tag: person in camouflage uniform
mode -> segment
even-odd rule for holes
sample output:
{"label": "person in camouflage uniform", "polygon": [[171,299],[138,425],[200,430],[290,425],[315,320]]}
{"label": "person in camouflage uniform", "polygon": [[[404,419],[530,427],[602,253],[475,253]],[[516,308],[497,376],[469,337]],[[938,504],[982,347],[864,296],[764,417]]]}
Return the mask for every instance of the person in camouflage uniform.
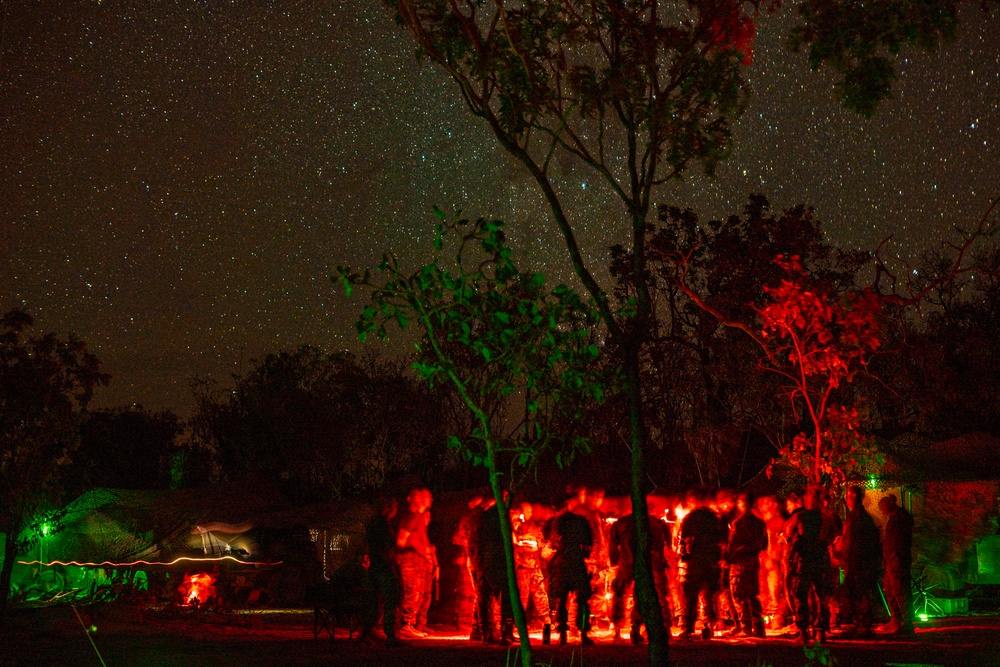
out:
{"label": "person in camouflage uniform", "polygon": [[[830,619],[829,600],[831,594],[829,545],[824,538],[824,518],[819,508],[822,502],[823,490],[817,486],[810,486],[803,497],[803,506],[795,511],[786,522],[783,534],[787,545],[786,588],[795,618],[797,633],[792,637],[803,643],[809,639],[810,628],[814,630],[814,638],[818,641],[824,641],[829,628]],[[810,609],[810,596],[813,592],[818,600],[815,612]]]}
{"label": "person in camouflage uniform", "polygon": [[574,511],[588,520],[594,539],[594,545],[586,562],[588,570],[591,574],[591,584],[593,592],[589,605],[591,620],[595,627],[608,627],[611,621],[611,600],[606,594],[610,592],[614,573],[609,565],[609,556],[608,549],[610,533],[610,526],[606,521],[605,502],[606,490],[602,487],[596,486],[579,488],[579,503]]}
{"label": "person in camouflage uniform", "polygon": [[[500,512],[504,510],[492,499],[488,499],[482,504],[483,510],[479,516],[478,524],[474,532],[475,539],[470,552],[470,558],[476,578],[477,615],[483,643],[508,645],[512,644],[514,623],[512,603],[509,592],[503,541],[500,523]],[[493,620],[492,607],[495,602],[499,603],[501,614],[499,634]]]}
{"label": "person in camouflage uniform", "polygon": [[715,495],[700,489],[689,494],[689,503],[694,509],[684,517],[679,530],[679,574],[684,600],[684,625],[680,639],[686,642],[694,632],[698,613],[699,600],[703,601],[705,616],[701,635],[703,639],[711,639],[716,619],[715,597],[718,592],[721,579],[720,563],[724,544],[726,540],[719,517],[709,507]]}
{"label": "person in camouflage uniform", "polygon": [[729,583],[733,601],[738,613],[738,623],[731,633],[763,638],[765,633],[761,603],[759,599],[760,554],[767,549],[768,541],[766,524],[752,512],[753,498],[742,492],[737,498],[737,507],[738,515],[730,525],[727,553],[727,559],[729,566]]}
{"label": "person in camouflage uniform", "polygon": [[[631,502],[627,498],[624,502],[628,513],[612,524],[610,532],[609,549],[610,564],[617,567],[612,586],[612,620],[614,627],[614,640],[621,641],[621,630],[624,620],[626,599],[634,590],[634,561],[633,546],[635,542],[635,524],[634,515],[631,511]],[[666,506],[666,500],[659,496],[648,496],[650,555],[655,587],[666,624],[672,617],[668,583],[666,553],[669,549],[670,539],[666,523],[662,519]],[[641,631],[644,620],[638,604],[634,599],[630,617],[630,642],[638,644],[644,641]]]}
{"label": "person in camouflage uniform", "polygon": [[785,578],[782,571],[785,547],[782,536],[785,519],[781,513],[780,505],[774,496],[764,496],[759,499],[757,504],[767,530],[768,546],[761,556],[761,586],[763,590],[763,611],[770,621],[770,628],[775,629],[784,627],[788,609],[788,604],[784,586]]}
{"label": "person in camouflage uniform", "polygon": [[362,639],[370,638],[377,622],[379,603],[381,598],[383,627],[387,646],[399,644],[395,630],[397,606],[400,602],[400,582],[395,561],[392,556],[395,546],[389,522],[397,515],[398,504],[395,498],[382,498],[378,504],[378,512],[365,526],[366,540],[368,548],[368,585],[365,592],[365,608],[362,621]]}
{"label": "person in camouflage uniform", "polygon": [[408,495],[408,509],[401,518],[396,538],[397,552],[396,558],[402,583],[402,624],[400,635],[403,639],[426,637],[427,614],[433,595],[433,587],[437,569],[436,550],[429,540],[427,531],[431,516],[429,510],[433,499],[430,491],[425,488],[415,488]]}
{"label": "person in camouflage uniform", "polygon": [[459,576],[456,584],[455,619],[456,627],[461,629],[471,627],[470,641],[482,641],[481,630],[476,609],[477,599],[475,584],[477,576],[475,572],[471,557],[477,538],[475,532],[479,523],[479,516],[483,510],[484,496],[476,495],[467,502],[468,511],[463,514],[452,537],[452,543],[459,547],[459,553],[455,560],[459,568]]}
{"label": "person in camouflage uniform", "polygon": [[884,583],[885,593],[891,616],[890,621],[878,630],[883,633],[912,635],[914,631],[912,620],[913,607],[911,586],[912,542],[914,519],[908,511],[898,505],[895,495],[887,495],[877,503],[881,513],[887,517],[882,545],[883,549]]}
{"label": "person in camouflage uniform", "polygon": [[879,531],[873,519],[864,507],[864,488],[853,486],[848,488],[845,498],[848,511],[843,527],[840,544],[840,556],[844,564],[844,577],[843,586],[848,614],[853,622],[853,628],[844,631],[840,636],[844,638],[871,638],[873,603],[879,597],[878,588],[879,570],[882,558],[882,549]]}
{"label": "person in camouflage uniform", "polygon": [[545,555],[551,557],[552,551],[545,541],[542,529],[533,519],[533,505],[528,502],[523,502],[516,513],[512,511],[516,568],[518,586],[526,614],[533,608],[536,616],[544,626],[550,626],[550,609],[547,590],[542,570],[542,560]]}
{"label": "person in camouflage uniform", "polygon": [[579,514],[567,509],[551,519],[546,526],[546,538],[556,550],[549,566],[549,607],[555,602],[560,644],[566,644],[568,628],[568,601],[570,593],[574,593],[577,601],[577,613],[576,624],[581,633],[582,645],[593,645],[593,640],[588,637],[589,625],[589,600],[592,594],[590,575],[585,562],[593,546],[594,538],[588,520]]}

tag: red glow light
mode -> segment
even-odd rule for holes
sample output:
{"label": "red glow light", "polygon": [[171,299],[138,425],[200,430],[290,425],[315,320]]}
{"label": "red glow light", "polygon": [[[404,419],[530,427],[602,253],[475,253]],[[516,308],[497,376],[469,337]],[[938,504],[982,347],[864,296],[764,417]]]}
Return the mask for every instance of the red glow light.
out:
{"label": "red glow light", "polygon": [[182,604],[186,606],[197,606],[203,604],[212,598],[216,596],[215,585],[216,578],[207,573],[186,574],[183,585],[179,588],[183,595],[183,600]]}

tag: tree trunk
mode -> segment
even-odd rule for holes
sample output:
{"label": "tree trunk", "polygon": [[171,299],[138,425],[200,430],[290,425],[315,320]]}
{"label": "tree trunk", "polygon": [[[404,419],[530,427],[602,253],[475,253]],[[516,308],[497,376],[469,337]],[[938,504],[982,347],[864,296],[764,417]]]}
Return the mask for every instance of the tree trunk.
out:
{"label": "tree trunk", "polygon": [[7,610],[11,587],[12,572],[15,559],[17,555],[16,550],[16,541],[19,533],[17,521],[8,526],[7,530],[4,534],[4,548],[2,569],[0,569],[0,614],[2,614]]}
{"label": "tree trunk", "polygon": [[533,667],[532,653],[527,625],[526,614],[520,596],[517,578],[513,547],[513,530],[509,512],[503,498],[503,491],[500,485],[500,476],[496,469],[492,444],[488,443],[488,457],[487,462],[491,489],[496,502],[505,559],[508,588],[515,624],[518,630],[522,667]]}
{"label": "tree trunk", "polygon": [[664,623],[663,614],[655,586],[650,553],[650,520],[646,498],[648,487],[644,453],[645,435],[642,411],[642,394],[640,380],[639,349],[633,342],[621,347],[625,363],[625,379],[629,410],[631,457],[631,492],[636,544],[634,555],[634,573],[636,602],[647,627],[650,667],[668,667],[669,634]]}
{"label": "tree trunk", "polygon": [[817,485],[821,484],[821,474],[820,470],[821,454],[821,431],[820,426],[818,423],[814,426],[816,430],[815,456],[813,472],[813,483]]}

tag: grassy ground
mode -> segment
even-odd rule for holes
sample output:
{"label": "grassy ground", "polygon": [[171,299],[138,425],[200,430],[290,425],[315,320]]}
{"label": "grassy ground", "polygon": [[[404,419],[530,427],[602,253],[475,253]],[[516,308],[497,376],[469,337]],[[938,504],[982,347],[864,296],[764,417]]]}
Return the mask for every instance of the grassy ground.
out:
{"label": "grassy ground", "polygon": [[[311,614],[264,614],[244,616],[222,616],[207,614],[144,614],[133,606],[80,607],[80,618],[68,607],[16,611],[0,627],[0,666],[101,666],[101,659],[107,667],[176,667],[221,666],[258,667],[278,665],[369,666],[404,667],[425,665],[429,667],[458,665],[500,667],[515,663],[514,654],[505,649],[472,644],[455,633],[444,633],[397,648],[363,644],[340,633],[334,641],[325,636],[314,640]],[[866,667],[892,665],[935,665],[962,667],[1000,667],[1000,616],[981,616],[940,620],[923,625],[914,637],[897,641],[830,641],[827,646],[840,667]],[[762,640],[718,640],[671,646],[671,662],[681,667],[750,667],[768,664],[778,667],[799,667],[808,664],[802,648],[783,638]],[[535,662],[554,667],[645,665],[645,648],[613,644],[598,635],[598,646],[582,649],[571,641],[567,647],[536,647]]]}

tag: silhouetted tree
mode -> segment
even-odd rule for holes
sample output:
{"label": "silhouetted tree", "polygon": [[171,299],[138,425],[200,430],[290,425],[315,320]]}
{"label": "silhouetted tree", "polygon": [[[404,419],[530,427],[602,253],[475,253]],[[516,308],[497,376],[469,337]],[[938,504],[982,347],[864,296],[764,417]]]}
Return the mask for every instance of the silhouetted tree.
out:
{"label": "silhouetted tree", "polygon": [[[860,424],[871,414],[848,386],[867,366],[890,332],[899,346],[905,345],[908,313],[915,307],[930,304],[940,312],[959,312],[955,297],[975,276],[996,278],[998,262],[995,254],[977,258],[974,253],[995,231],[992,218],[995,201],[973,229],[959,232],[956,240],[946,240],[924,270],[897,279],[879,253],[837,253],[819,243],[791,244],[791,249],[809,250],[809,255],[787,254],[788,249],[759,241],[747,247],[746,253],[782,250],[771,262],[781,274],[779,282],[756,282],[729,263],[710,260],[707,267],[719,266],[739,282],[759,289],[764,297],[735,306],[712,291],[713,281],[700,271],[710,236],[697,227],[697,218],[690,212],[667,211],[669,216],[684,223],[668,225],[650,245],[661,273],[718,327],[743,332],[765,354],[758,367],[778,374],[795,422],[803,421],[809,426],[781,448],[782,458],[816,482],[841,482],[883,459]],[[858,270],[874,258],[866,285],[859,285]],[[802,217],[801,207],[782,217],[783,222]],[[747,210],[749,220],[763,201],[752,200]],[[884,388],[903,379],[887,377],[880,379]],[[721,224],[712,222],[709,226],[717,231]],[[751,266],[753,261],[736,260]],[[878,386],[878,379],[867,388]]]}
{"label": "silhouetted tree", "polygon": [[73,454],[65,490],[67,499],[85,491],[100,487],[131,489],[145,489],[168,488],[171,483],[171,466],[173,457],[181,453],[176,440],[184,428],[177,415],[169,411],[154,412],[136,406],[90,411],[81,425],[79,446]]}
{"label": "silhouetted tree", "polygon": [[39,511],[58,499],[61,473],[78,441],[81,414],[91,399],[95,386],[107,384],[109,376],[101,372],[98,359],[87,351],[84,343],[71,335],[64,340],[51,333],[38,337],[25,333],[33,324],[32,316],[16,308],[0,317],[0,530],[5,536],[4,560],[0,576],[0,610],[6,609],[14,560],[18,551],[19,538]]}
{"label": "silhouetted tree", "polygon": [[440,473],[447,456],[442,415],[447,413],[446,398],[404,372],[402,365],[369,358],[364,364],[349,353],[328,353],[306,345],[294,351],[267,355],[248,375],[235,378],[234,387],[224,390],[203,383],[196,391],[198,410],[191,422],[195,438],[208,445],[215,453],[221,474],[228,478],[252,474],[273,480],[290,497],[299,501],[319,501],[377,487],[401,475]]}
{"label": "silhouetted tree", "polygon": [[[1000,341],[996,335],[1000,322],[1000,250],[995,247],[982,251],[976,260],[979,270],[937,287],[930,292],[920,312],[910,312],[890,322],[892,335],[886,346],[900,353],[879,355],[874,361],[872,372],[883,380],[866,386],[879,434],[888,441],[904,434],[915,434],[931,440],[941,440],[978,431],[1000,436]],[[931,275],[942,262],[936,253],[916,273]]]}

